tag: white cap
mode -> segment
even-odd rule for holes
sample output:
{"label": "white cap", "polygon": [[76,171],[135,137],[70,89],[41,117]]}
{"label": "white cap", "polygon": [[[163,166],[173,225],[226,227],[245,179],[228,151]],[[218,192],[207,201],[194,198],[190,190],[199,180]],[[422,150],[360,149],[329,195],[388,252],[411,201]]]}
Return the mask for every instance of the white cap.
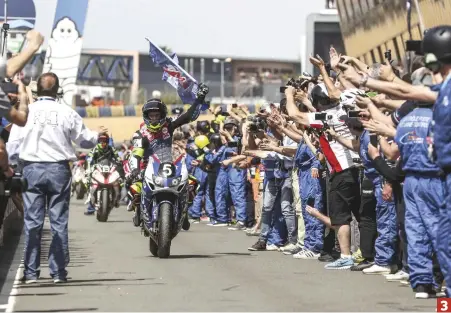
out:
{"label": "white cap", "polygon": [[159,99],[161,98],[161,92],[157,90],[154,90],[152,93],[152,98]]}

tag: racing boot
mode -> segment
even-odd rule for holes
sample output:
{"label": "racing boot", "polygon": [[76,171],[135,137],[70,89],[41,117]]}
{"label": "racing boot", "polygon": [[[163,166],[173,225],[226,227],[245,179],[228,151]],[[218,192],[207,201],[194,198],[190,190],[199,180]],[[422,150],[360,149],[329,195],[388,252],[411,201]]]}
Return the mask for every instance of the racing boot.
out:
{"label": "racing boot", "polygon": [[185,213],[183,222],[182,227],[182,229],[186,231],[188,231],[190,228],[190,224],[187,214],[186,215]]}

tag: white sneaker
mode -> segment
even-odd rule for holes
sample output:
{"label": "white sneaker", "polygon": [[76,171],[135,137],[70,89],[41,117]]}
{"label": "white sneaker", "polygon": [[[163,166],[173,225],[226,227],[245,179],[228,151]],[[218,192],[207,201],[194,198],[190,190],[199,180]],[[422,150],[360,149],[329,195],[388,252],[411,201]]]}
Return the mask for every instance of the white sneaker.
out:
{"label": "white sneaker", "polygon": [[291,243],[288,243],[288,244],[284,246],[279,248],[278,250],[282,252],[295,249],[296,247],[296,245]]}
{"label": "white sneaker", "polygon": [[315,253],[309,250],[303,250],[298,253],[293,255],[293,258],[298,259],[302,259],[309,260],[318,259],[320,255],[319,253]]}
{"label": "white sneaker", "polygon": [[269,251],[278,251],[279,249],[279,247],[273,244],[268,245],[267,243],[266,248],[266,250]]}
{"label": "white sneaker", "polygon": [[133,211],[133,204],[131,201],[127,206],[127,211],[129,212]]}
{"label": "white sneaker", "polygon": [[379,275],[390,274],[392,271],[392,266],[382,266],[374,264],[374,265],[370,267],[365,269],[362,271],[364,274],[371,275]]}
{"label": "white sneaker", "polygon": [[409,274],[401,270],[394,274],[391,274],[385,275],[387,281],[397,281],[408,280],[409,278]]}

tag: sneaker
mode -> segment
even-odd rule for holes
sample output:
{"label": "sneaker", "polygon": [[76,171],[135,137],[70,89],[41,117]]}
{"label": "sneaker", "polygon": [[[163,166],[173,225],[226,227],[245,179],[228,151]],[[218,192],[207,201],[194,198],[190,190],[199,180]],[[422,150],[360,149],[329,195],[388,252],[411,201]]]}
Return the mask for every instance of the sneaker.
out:
{"label": "sneaker", "polygon": [[215,222],[213,226],[212,224],[213,227],[225,227],[230,226],[230,224],[226,222]]}
{"label": "sneaker", "polygon": [[216,222],[215,220],[210,220],[210,222],[205,225],[207,226],[215,226]]}
{"label": "sneaker", "polygon": [[393,271],[393,266],[382,266],[375,264],[374,265],[362,271],[364,274],[371,275],[378,275],[391,274]]}
{"label": "sneaker", "polygon": [[199,224],[200,222],[200,218],[190,218],[189,221],[191,224]]}
{"label": "sneaker", "polygon": [[210,218],[206,216],[202,216],[200,219],[201,222],[210,222]]}
{"label": "sneaker", "polygon": [[95,211],[86,211],[85,210],[84,215],[89,216],[90,215],[94,215],[95,213]]}
{"label": "sneaker", "polygon": [[319,258],[318,257],[318,261],[323,262],[334,262],[336,260],[331,254],[326,252],[322,252]]}
{"label": "sneaker", "polygon": [[54,278],[54,280],[53,280],[55,284],[60,284],[65,283],[67,282],[67,278]]}
{"label": "sneaker", "polygon": [[289,243],[279,248],[279,251],[282,252],[292,250],[296,248],[296,245],[291,243]]}
{"label": "sneaker", "polygon": [[35,278],[26,278],[24,275],[19,281],[20,283],[25,284],[34,284],[38,282],[39,281]]}
{"label": "sneaker", "polygon": [[408,280],[410,275],[402,270],[401,270],[394,274],[389,274],[385,276],[387,281],[397,281]]}
{"label": "sneaker", "polygon": [[421,284],[414,288],[415,294],[415,298],[418,299],[427,299],[436,297],[436,292],[433,287],[432,285]]}
{"label": "sneaker", "polygon": [[248,248],[249,251],[266,251],[266,246],[267,248],[266,242],[262,240],[258,240],[254,245]]}
{"label": "sneaker", "polygon": [[261,233],[257,231],[253,231],[255,232],[246,232],[246,235],[249,236],[255,236],[259,237]]}
{"label": "sneaker", "polygon": [[363,257],[360,249],[358,249],[352,256],[352,258],[355,264],[358,264],[364,261],[365,259]]}
{"label": "sneaker", "polygon": [[399,281],[400,285],[404,287],[409,287],[410,285],[410,281],[408,280],[403,280]]}
{"label": "sneaker", "polygon": [[236,224],[228,228],[230,230],[246,230],[246,227],[244,223],[242,222],[237,222]]}
{"label": "sneaker", "polygon": [[325,268],[325,269],[332,270],[337,270],[350,269],[354,264],[354,263],[351,257],[347,258],[340,258],[333,262],[326,265]]}
{"label": "sneaker", "polygon": [[274,244],[269,244],[271,245],[266,245],[266,250],[269,251],[279,251],[279,247],[278,246]]}
{"label": "sneaker", "polygon": [[363,271],[365,269],[372,267],[374,265],[374,261],[369,261],[371,260],[364,259],[364,260],[355,265],[350,268],[351,271]]}
{"label": "sneaker", "polygon": [[302,250],[302,251],[298,253],[293,255],[293,258],[298,259],[305,259],[303,260],[316,259],[316,260],[320,257],[320,253],[315,253],[309,250]]}
{"label": "sneaker", "polygon": [[127,206],[127,211],[129,212],[134,211],[133,203],[130,201],[130,202]]}
{"label": "sneaker", "polygon": [[285,255],[294,255],[302,251],[303,251],[304,248],[298,245],[295,245],[293,249],[288,250],[284,250],[283,253]]}

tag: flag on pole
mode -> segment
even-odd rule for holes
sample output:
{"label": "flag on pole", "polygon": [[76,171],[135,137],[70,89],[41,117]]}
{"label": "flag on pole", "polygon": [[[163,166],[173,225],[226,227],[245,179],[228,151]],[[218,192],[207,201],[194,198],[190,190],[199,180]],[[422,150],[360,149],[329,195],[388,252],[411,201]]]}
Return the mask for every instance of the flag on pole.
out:
{"label": "flag on pole", "polygon": [[[163,72],[162,79],[170,84],[176,89],[179,96],[184,104],[193,104],[196,99],[198,90],[198,85],[197,81],[178,64],[178,57],[174,52],[170,57],[160,48],[154,43],[150,39],[146,38],[149,43],[149,55],[154,63],[162,68]],[[208,108],[208,104],[203,104],[201,110],[205,110]]]}

